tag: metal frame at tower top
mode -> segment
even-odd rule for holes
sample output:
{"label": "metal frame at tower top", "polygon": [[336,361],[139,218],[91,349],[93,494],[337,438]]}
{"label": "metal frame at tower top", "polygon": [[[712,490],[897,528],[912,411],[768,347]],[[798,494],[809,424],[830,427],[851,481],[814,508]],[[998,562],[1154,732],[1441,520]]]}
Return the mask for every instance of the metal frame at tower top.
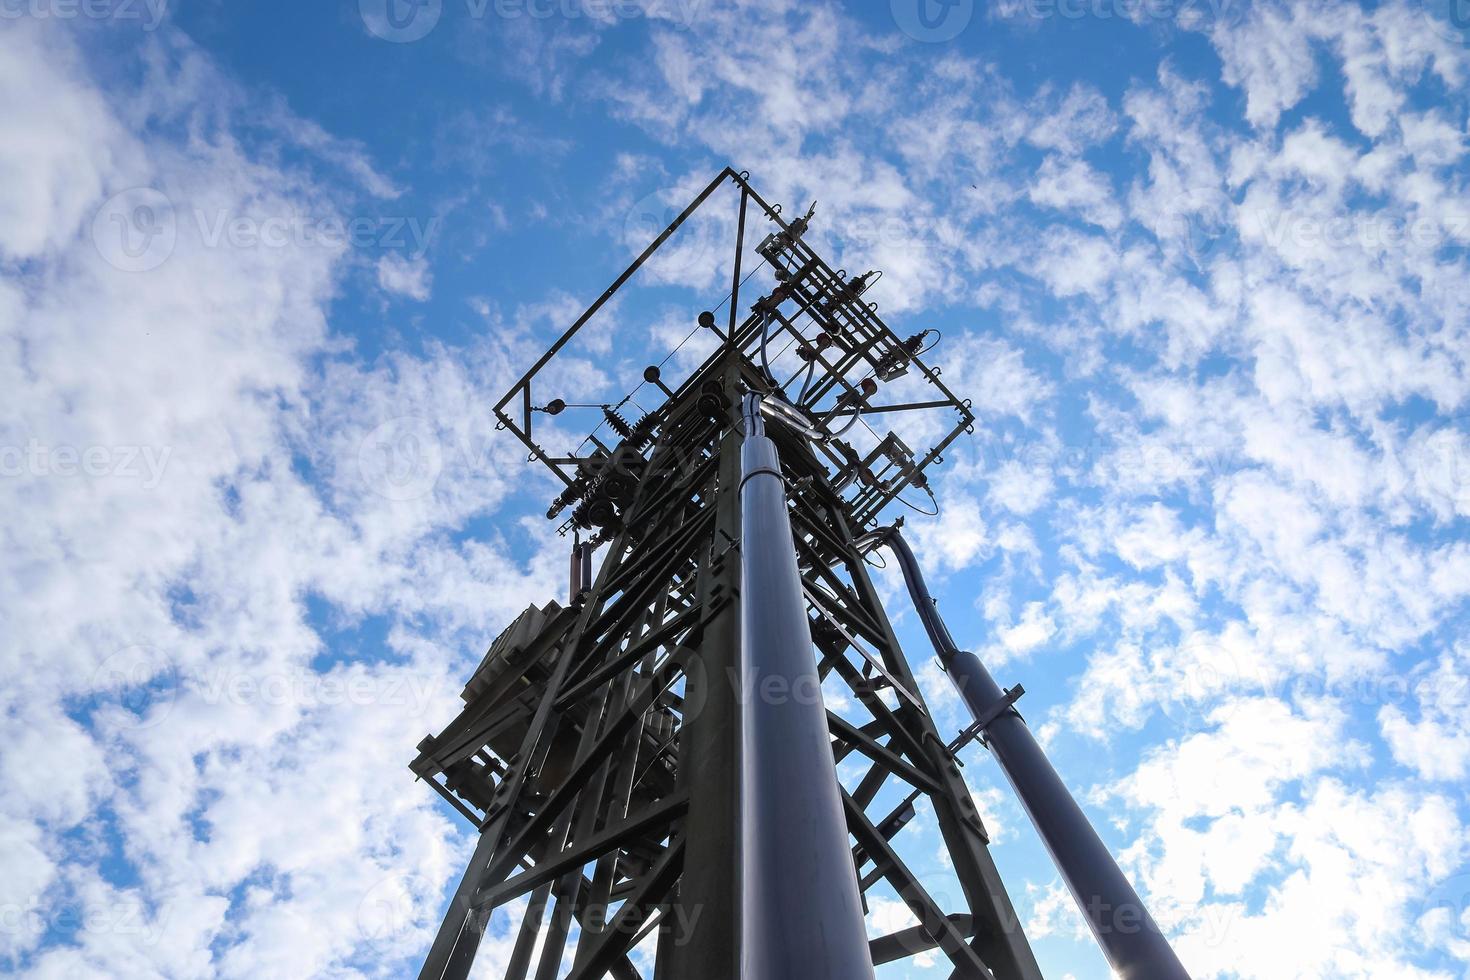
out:
{"label": "metal frame at tower top", "polygon": [[[927,474],[975,415],[926,360],[932,330],[901,338],[863,295],[879,274],[833,270],[806,241],[815,208],[789,222],[750,187],[747,174],[726,169],[685,208],[495,405],[496,416],[560,482],[547,516],[574,534],[568,601],[529,607],[495,640],[463,691],[464,710],[437,735],[424,738],[411,768],[476,828],[480,838],[422,968],[421,978],[464,978],[507,903],[525,903],[501,966],[506,979],[650,980],[863,980],[881,966],[921,954],[944,956],[953,977],[1034,980],[1042,976],[996,866],[956,753],[976,738],[993,750],[1117,973],[1131,980],[1187,978],[1156,925],[1026,729],[1014,705],[1021,688],[1001,691],[975,657],[954,647],[897,527],[877,523],[890,505],[933,496]],[[656,364],[642,373],[659,404],[626,418],[640,386],[608,404],[580,403],[556,388],[555,358],[723,185],[738,192],[730,291],[724,302],[691,318],[709,353],[672,389]],[[870,577],[870,556],[892,546],[938,656],[974,721],[956,737],[942,736]],[[533,417],[595,412],[593,430],[573,451],[555,454],[533,437]],[[945,857],[942,888],[905,853],[905,830],[923,823],[937,828]],[[865,917],[881,892],[906,907],[914,925],[869,937]],[[926,412],[932,421],[904,429],[933,443],[916,453],[887,422],[908,418]],[[567,438],[559,425],[535,427],[542,440]],[[771,285],[741,291],[761,271]]]}
{"label": "metal frame at tower top", "polygon": [[[537,378],[609,302],[723,186],[739,191],[731,289],[725,300],[729,315],[722,329],[710,310],[698,322],[721,342],[702,365],[676,389],[663,389],[671,399],[709,381],[718,362],[734,350],[761,367],[783,402],[820,429],[875,435],[864,419],[895,413],[942,412],[953,416],[936,443],[917,454],[893,431],[861,453],[839,436],[815,441],[816,449],[832,469],[832,483],[843,490],[854,524],[865,527],[907,490],[928,494],[926,469],[942,460],[942,452],[975,423],[969,400],[959,398],[925,360],[927,330],[902,339],[878,316],[876,304],[861,298],[882,272],[847,275],[846,270],[834,270],[805,240],[813,212],[787,223],[779,205],[771,205],[750,186],[747,174],[726,168],[693,199],[493,406],[500,427],[512,432],[529,450],[529,459],[543,462],[567,488],[567,504],[583,498],[576,496],[614,454],[594,430],[577,450],[560,455],[548,451],[533,438],[533,416],[566,404],[559,391],[545,404],[537,404]],[[755,214],[770,225],[754,250],[776,278],[776,287],[739,319],[746,232]],[[793,375],[783,380],[773,377],[769,348],[778,344],[794,351],[799,362]],[[906,377],[904,388],[928,390],[930,397],[884,402],[876,398],[885,382]],[[657,367],[650,367],[643,384],[661,385]],[[628,399],[603,407],[615,414]]]}

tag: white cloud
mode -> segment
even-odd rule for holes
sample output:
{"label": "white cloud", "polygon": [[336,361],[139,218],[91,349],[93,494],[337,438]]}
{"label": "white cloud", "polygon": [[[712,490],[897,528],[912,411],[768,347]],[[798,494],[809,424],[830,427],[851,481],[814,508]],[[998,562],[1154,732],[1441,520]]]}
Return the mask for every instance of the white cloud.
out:
{"label": "white cloud", "polygon": [[1217,26],[1212,38],[1223,62],[1222,76],[1225,83],[1243,88],[1246,98],[1245,117],[1258,127],[1273,127],[1283,112],[1297,104],[1316,83],[1317,69],[1312,35],[1302,27],[1294,8],[1253,4],[1240,28]]}
{"label": "white cloud", "polygon": [[0,60],[0,137],[8,148],[0,160],[0,181],[9,191],[0,200],[0,256],[12,260],[29,258],[60,247],[90,221],[104,188],[114,184],[119,168],[138,161],[118,160],[112,155],[121,135],[97,91],[70,81],[86,73],[77,54],[66,45],[23,24],[7,29],[7,52]]}
{"label": "white cloud", "polygon": [[431,290],[432,276],[427,258],[423,256],[411,258],[392,253],[380,257],[376,265],[377,283],[386,293],[402,296],[422,302],[428,300]]}
{"label": "white cloud", "polygon": [[[9,849],[6,901],[26,910],[37,928],[5,932],[3,952],[35,975],[246,976],[341,972],[367,949],[379,973],[417,956],[465,844],[427,796],[406,791],[405,752],[455,711],[462,664],[454,654],[461,628],[478,644],[534,595],[540,598],[561,579],[560,546],[530,531],[531,562],[510,561],[506,542],[452,544],[442,532],[505,496],[505,469],[522,454],[489,437],[488,390],[507,380],[504,347],[390,358],[376,371],[351,361],[326,325],[326,308],[347,268],[341,250],[295,241],[281,248],[244,248],[202,236],[188,214],[340,214],[340,191],[301,168],[283,172],[244,153],[231,125],[274,125],[278,141],[309,130],[252,101],[179,37],[152,40],[171,68],[156,88],[94,85],[69,34],[37,31],[9,25],[0,70],[26,73],[26,130],[0,157],[31,175],[0,186],[0,211],[26,227],[5,240],[6,255],[30,258],[23,274],[8,265],[0,308],[5,384],[21,409],[3,425],[3,445],[51,452],[0,485],[6,513],[28,513],[26,524],[9,523],[0,587],[26,602],[7,606],[5,732],[8,789],[0,814]],[[167,254],[148,270],[119,269],[110,241],[94,239],[90,218],[119,189],[161,188],[177,234]],[[424,617],[412,636],[393,628],[384,642],[331,650],[346,661],[323,671],[312,664],[327,648],[307,618],[306,597],[323,595],[353,616]],[[119,119],[203,110],[220,123],[181,144],[163,137],[142,141]],[[337,144],[310,137],[296,147],[325,172],[346,168],[375,194],[389,191]],[[89,923],[70,944],[36,949],[49,927],[74,914]],[[105,450],[100,468],[65,467],[59,447]],[[377,896],[405,912],[390,924],[362,921]],[[145,447],[164,462],[151,482],[140,469]],[[434,478],[420,481],[431,445],[436,442]],[[55,173],[55,189],[33,183]]]}

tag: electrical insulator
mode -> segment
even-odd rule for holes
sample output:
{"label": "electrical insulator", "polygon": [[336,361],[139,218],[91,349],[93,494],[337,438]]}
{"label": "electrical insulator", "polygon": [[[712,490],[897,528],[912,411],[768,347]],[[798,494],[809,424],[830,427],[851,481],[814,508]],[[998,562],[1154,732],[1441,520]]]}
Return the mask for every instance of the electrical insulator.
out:
{"label": "electrical insulator", "polygon": [[912,359],[922,352],[924,339],[930,331],[926,330],[911,336],[899,345],[888,350],[879,360],[875,369],[878,377],[884,381],[890,381],[905,374]]}
{"label": "electrical insulator", "polygon": [[784,283],[777,286],[769,295],[758,300],[754,307],[756,311],[763,313],[775,311],[790,295],[790,285]]}
{"label": "electrical insulator", "polygon": [[572,483],[565,488],[552,504],[547,513],[547,519],[553,519],[567,507],[580,498],[587,488],[587,481],[585,477],[579,475]]}
{"label": "electrical insulator", "polygon": [[632,428],[626,420],[612,408],[604,406],[603,410],[605,419],[610,428],[621,438],[628,439],[632,434]]}
{"label": "electrical insulator", "polygon": [[656,413],[650,413],[641,417],[637,422],[632,425],[631,430],[626,440],[634,449],[642,451],[651,441],[654,429],[657,423]]}
{"label": "electrical insulator", "polygon": [[790,241],[799,240],[808,228],[815,211],[816,206],[816,202],[814,201],[806,214],[792,222],[786,233]]}
{"label": "electrical insulator", "polygon": [[872,377],[862,379],[855,391],[843,391],[838,397],[837,402],[838,406],[851,404],[855,402],[861,403],[872,397],[878,391],[878,384]]}
{"label": "electrical insulator", "polygon": [[804,342],[797,347],[796,354],[802,361],[809,362],[815,359],[821,351],[832,345],[832,341],[827,333],[821,332],[811,342]]}
{"label": "electrical insulator", "polygon": [[859,296],[866,291],[876,275],[882,275],[876,270],[870,270],[867,272],[853,277],[847,284],[848,289],[850,290],[853,296]]}

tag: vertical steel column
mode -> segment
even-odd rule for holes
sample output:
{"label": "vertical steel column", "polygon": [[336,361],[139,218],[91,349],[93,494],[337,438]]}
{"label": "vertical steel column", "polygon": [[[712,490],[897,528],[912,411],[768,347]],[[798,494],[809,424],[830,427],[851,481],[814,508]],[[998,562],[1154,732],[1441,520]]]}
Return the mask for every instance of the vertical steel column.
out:
{"label": "vertical steel column", "polygon": [[871,980],[874,975],[851,851],[795,552],[783,477],[775,445],[764,433],[757,395],[745,399],[741,495],[743,730],[742,779],[742,975],[749,980]]}
{"label": "vertical steel column", "polygon": [[1189,980],[1188,974],[1132,886],[1053,767],[1010,700],[975,654],[958,649],[938,613],[910,548],[895,529],[884,538],[898,558],[914,604],[943,665],[1028,814],[1115,972],[1124,980]]}
{"label": "vertical steel column", "polygon": [[[700,563],[697,599],[708,621],[686,670],[684,720],[678,764],[680,786],[689,791],[689,810],[684,822],[686,854],[676,902],[680,915],[668,917],[660,930],[659,977],[734,980],[739,976],[739,752],[740,746],[739,671],[738,556],[730,545],[739,538],[739,427],[731,425],[719,440],[715,533]],[[739,371],[733,357],[726,366],[725,384],[733,385]],[[679,921],[689,923],[689,933],[676,927]]]}

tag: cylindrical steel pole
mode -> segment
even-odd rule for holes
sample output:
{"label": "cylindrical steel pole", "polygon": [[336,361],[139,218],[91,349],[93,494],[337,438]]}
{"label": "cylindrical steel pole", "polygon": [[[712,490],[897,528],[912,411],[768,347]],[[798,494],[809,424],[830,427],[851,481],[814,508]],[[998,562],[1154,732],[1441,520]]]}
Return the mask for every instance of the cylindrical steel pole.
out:
{"label": "cylindrical steel pole", "polygon": [[1045,755],[1030,730],[981,661],[972,653],[958,649],[939,615],[911,550],[895,529],[884,538],[897,555],[913,602],[949,677],[977,723],[981,723],[988,745],[1013,787],[1115,972],[1125,980],[1189,980],[1188,974],[1132,886]]}
{"label": "cylindrical steel pole", "polygon": [[874,977],[861,904],[796,558],[784,483],[775,444],[765,436],[756,395],[745,404],[741,493],[743,750],[742,757],[742,975],[748,980],[870,980]]}

